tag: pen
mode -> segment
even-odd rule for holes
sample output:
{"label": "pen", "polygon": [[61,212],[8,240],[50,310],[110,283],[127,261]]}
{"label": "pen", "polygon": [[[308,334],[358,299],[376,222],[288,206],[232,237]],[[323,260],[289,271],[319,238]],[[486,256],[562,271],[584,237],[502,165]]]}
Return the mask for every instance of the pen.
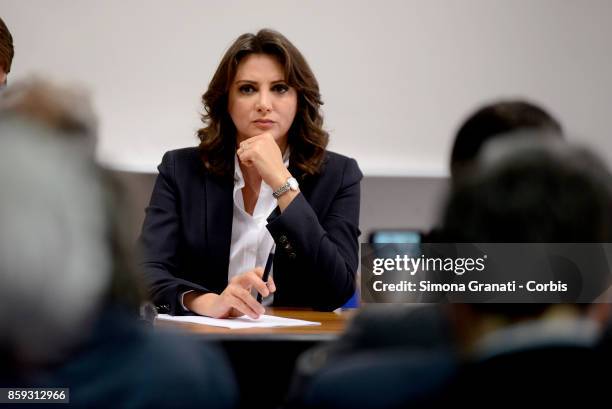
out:
{"label": "pen", "polygon": [[[274,253],[275,252],[271,251],[268,256],[264,270],[263,276],[262,279],[265,283],[267,283],[272,264],[273,263]],[[263,299],[262,295],[258,292],[257,298],[257,302],[261,303]]]}

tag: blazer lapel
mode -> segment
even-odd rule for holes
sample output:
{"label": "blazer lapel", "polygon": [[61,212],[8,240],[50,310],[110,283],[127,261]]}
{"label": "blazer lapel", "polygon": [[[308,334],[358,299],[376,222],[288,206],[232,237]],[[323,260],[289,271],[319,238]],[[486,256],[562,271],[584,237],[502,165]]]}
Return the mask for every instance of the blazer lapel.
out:
{"label": "blazer lapel", "polygon": [[233,184],[231,179],[222,179],[211,175],[207,175],[205,185],[205,207],[205,218],[205,235],[208,248],[206,261],[207,265],[206,270],[210,271],[214,284],[214,290],[220,292],[227,286],[227,278],[229,263],[229,258],[233,217]]}

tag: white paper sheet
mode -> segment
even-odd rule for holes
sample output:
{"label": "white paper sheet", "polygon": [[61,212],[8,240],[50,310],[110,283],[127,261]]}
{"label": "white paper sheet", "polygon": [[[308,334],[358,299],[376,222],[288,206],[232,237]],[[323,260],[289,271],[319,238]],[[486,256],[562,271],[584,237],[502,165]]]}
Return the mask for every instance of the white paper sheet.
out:
{"label": "white paper sheet", "polygon": [[268,315],[261,315],[259,319],[252,319],[245,315],[236,318],[226,319],[218,319],[200,316],[173,316],[165,314],[160,314],[155,318],[162,320],[166,320],[178,322],[196,323],[233,329],[250,328],[286,327],[301,326],[312,326],[321,325],[321,322],[314,322]]}

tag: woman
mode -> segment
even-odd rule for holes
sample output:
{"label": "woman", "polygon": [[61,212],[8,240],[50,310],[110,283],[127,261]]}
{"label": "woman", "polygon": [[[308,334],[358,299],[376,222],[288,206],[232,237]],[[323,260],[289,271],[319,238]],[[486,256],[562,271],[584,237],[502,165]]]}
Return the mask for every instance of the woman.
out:
{"label": "woman", "polygon": [[[205,127],[198,131],[200,147],[175,150],[164,155],[144,223],[141,239],[144,252],[144,270],[153,299],[161,312],[180,314],[186,311],[219,318],[245,314],[256,319],[265,310],[252,295],[258,293],[265,297],[264,304],[307,307],[330,310],[341,306],[354,292],[358,254],[360,182],[362,175],[355,160],[327,151],[328,135],[322,128],[323,120],[319,110],[321,102],[317,81],[301,53],[282,34],[269,30],[262,30],[255,34],[245,34],[239,37],[225,54],[203,98]],[[264,283],[262,266],[275,248],[271,277]]]}

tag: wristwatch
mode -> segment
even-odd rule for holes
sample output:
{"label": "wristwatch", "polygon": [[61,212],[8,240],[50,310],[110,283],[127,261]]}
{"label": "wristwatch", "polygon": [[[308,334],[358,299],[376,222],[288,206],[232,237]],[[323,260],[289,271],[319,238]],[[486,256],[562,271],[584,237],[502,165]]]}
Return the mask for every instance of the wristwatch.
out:
{"label": "wristwatch", "polygon": [[275,191],[271,194],[277,199],[285,193],[290,190],[297,191],[299,185],[297,180],[293,177],[289,177],[285,183]]}

